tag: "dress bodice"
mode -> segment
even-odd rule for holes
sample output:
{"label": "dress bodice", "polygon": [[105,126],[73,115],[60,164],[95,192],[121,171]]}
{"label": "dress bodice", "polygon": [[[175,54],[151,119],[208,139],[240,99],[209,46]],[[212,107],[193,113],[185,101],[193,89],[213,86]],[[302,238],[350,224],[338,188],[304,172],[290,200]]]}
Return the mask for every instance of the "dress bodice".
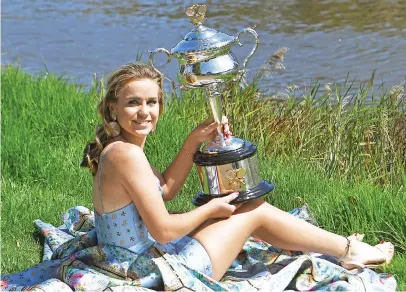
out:
{"label": "dress bodice", "polygon": [[[113,143],[101,156],[98,174],[98,180],[100,199],[102,206],[103,214],[98,214],[95,210],[95,225],[99,244],[121,246],[129,249],[137,253],[141,253],[150,247],[155,244],[155,240],[148,231],[146,226],[135,205],[133,202],[117,210],[108,213],[104,213],[103,204],[103,199],[101,187],[101,181],[103,162],[107,154],[117,143]],[[161,194],[163,194],[159,179],[155,176],[157,185]]]}

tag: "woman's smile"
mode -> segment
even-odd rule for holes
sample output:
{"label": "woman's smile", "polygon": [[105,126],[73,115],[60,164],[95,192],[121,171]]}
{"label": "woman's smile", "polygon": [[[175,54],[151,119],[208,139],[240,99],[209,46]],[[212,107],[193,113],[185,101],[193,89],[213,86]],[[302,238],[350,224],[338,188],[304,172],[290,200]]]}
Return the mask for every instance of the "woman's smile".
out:
{"label": "woman's smile", "polygon": [[133,121],[135,124],[143,126],[147,126],[152,123],[151,122],[151,121]]}

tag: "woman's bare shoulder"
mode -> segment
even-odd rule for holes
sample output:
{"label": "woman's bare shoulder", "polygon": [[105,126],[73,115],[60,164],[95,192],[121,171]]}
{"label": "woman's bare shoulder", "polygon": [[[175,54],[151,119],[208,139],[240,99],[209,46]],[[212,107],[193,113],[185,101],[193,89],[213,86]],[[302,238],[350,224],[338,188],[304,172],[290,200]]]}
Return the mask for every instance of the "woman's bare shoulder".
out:
{"label": "woman's bare shoulder", "polygon": [[119,143],[109,150],[107,156],[105,160],[106,170],[114,179],[117,182],[123,183],[126,181],[133,181],[138,179],[136,174],[145,171],[145,169],[150,168],[149,163],[143,151],[139,146],[128,143]]}
{"label": "woman's bare shoulder", "polygon": [[145,155],[143,151],[139,146],[130,143],[126,143],[125,142],[121,143],[117,143],[111,150],[110,148],[107,159],[110,163],[116,164],[117,163],[121,163],[124,161],[129,162],[141,159],[146,159]]}

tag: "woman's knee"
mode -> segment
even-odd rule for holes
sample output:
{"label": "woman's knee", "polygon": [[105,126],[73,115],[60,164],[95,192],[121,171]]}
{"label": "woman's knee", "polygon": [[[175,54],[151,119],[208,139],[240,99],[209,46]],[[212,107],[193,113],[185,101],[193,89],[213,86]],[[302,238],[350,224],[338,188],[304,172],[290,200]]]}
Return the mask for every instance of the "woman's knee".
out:
{"label": "woman's knee", "polygon": [[266,203],[263,199],[258,198],[258,199],[251,200],[244,203],[243,203],[242,207],[245,209],[250,210],[255,210],[262,206],[263,204],[267,204]]}
{"label": "woman's knee", "polygon": [[262,211],[263,207],[265,207],[265,204],[267,204],[264,200],[260,199],[254,199],[256,200],[252,200],[242,203],[242,204],[235,212],[234,214],[238,214],[249,213],[253,212],[258,213]]}

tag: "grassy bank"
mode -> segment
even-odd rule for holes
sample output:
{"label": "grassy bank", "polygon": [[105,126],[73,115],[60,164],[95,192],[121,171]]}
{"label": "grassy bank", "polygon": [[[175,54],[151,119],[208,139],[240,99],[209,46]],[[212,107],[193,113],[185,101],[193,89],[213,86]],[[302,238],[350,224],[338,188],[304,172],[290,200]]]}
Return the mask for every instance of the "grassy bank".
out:
{"label": "grassy bank", "polygon": [[[253,99],[257,94],[254,87],[249,87],[243,92],[231,92],[225,100],[225,107],[235,135],[252,141],[258,145],[262,177],[275,183],[277,189],[267,198],[271,203],[286,211],[307,202],[320,224],[326,229],[343,234],[357,232],[366,233],[366,241],[373,243],[381,239],[393,241],[398,251],[392,265],[384,271],[394,274],[399,283],[399,290],[406,290],[406,202],[404,185],[405,175],[402,166],[402,140],[395,132],[398,116],[404,113],[404,104],[395,104],[392,108],[380,101],[381,105],[352,107],[323,102],[327,96],[316,98],[316,93],[303,101],[270,99],[266,101]],[[46,222],[59,226],[61,214],[73,205],[82,205],[91,208],[91,175],[79,166],[84,146],[93,137],[98,118],[96,112],[97,87],[86,92],[51,75],[36,78],[10,67],[3,71],[1,100],[2,104],[2,226],[2,254],[1,273],[17,272],[39,262],[41,257],[40,238],[34,233],[33,220],[39,218]],[[149,138],[146,151],[151,163],[162,171],[179,149],[188,131],[207,116],[206,102],[199,93],[186,93],[181,103],[174,99],[169,103],[163,116],[158,125],[157,133]],[[167,205],[172,210],[191,210],[191,199],[199,189],[197,174],[194,170],[178,197]],[[379,126],[385,116],[385,126]],[[383,112],[381,116],[371,117],[379,112]],[[353,114],[348,116],[341,109]],[[392,97],[387,96],[388,105]]]}

